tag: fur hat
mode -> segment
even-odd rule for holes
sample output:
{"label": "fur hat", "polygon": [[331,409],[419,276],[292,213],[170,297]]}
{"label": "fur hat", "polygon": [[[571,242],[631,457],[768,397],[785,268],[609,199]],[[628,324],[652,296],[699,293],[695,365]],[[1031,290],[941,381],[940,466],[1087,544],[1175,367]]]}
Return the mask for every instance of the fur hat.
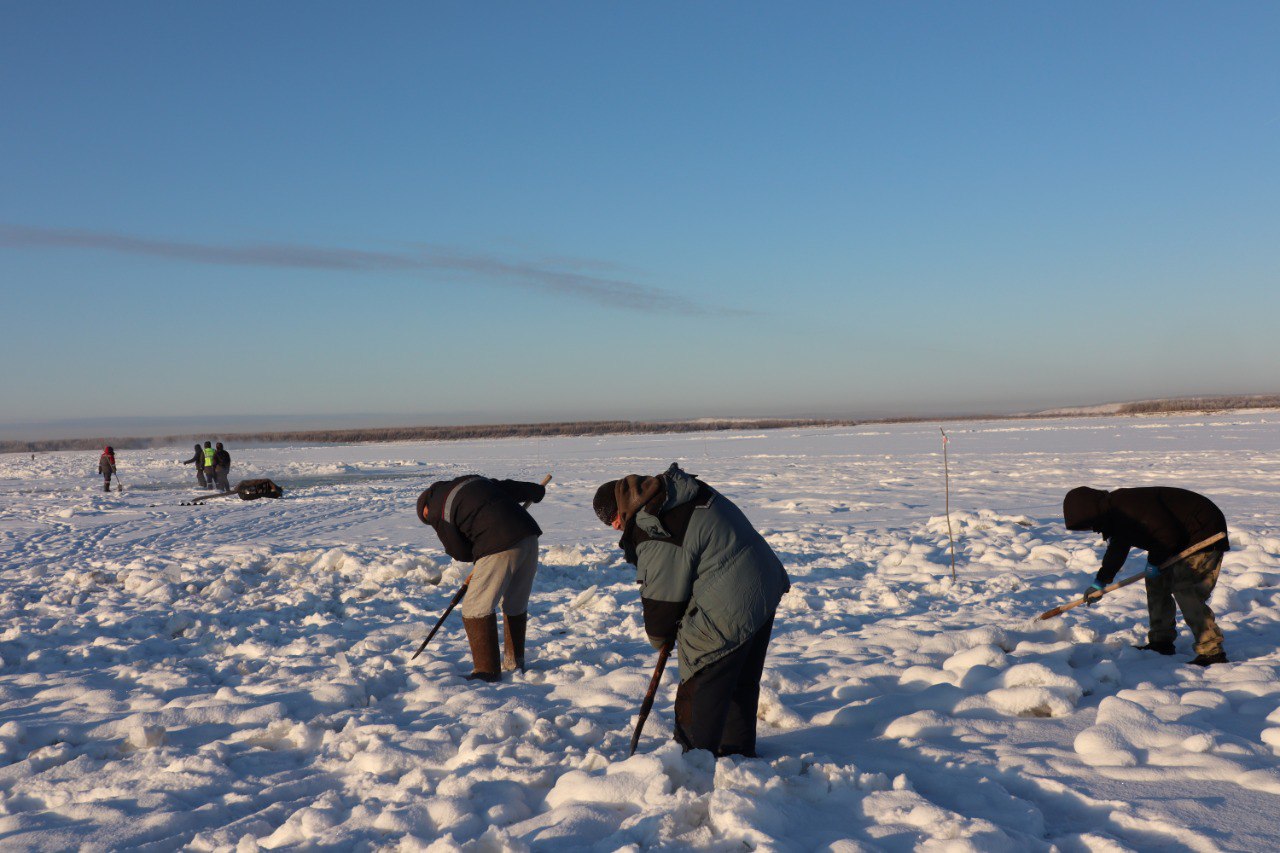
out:
{"label": "fur hat", "polygon": [[625,529],[632,518],[642,507],[655,514],[665,499],[665,482],[662,477],[644,477],[632,474],[621,479],[608,482],[599,487],[593,500],[593,509],[604,524],[612,526],[615,517],[620,519],[620,529]]}

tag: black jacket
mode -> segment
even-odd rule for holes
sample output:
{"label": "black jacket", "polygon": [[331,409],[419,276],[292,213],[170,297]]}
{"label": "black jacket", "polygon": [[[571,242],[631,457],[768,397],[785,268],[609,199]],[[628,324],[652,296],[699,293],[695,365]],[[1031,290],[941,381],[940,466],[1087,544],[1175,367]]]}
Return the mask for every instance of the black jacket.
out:
{"label": "black jacket", "polygon": [[214,460],[215,468],[220,468],[225,471],[230,469],[231,465],[231,458],[229,453],[224,449],[215,451]]}
{"label": "black jacket", "polygon": [[447,554],[459,562],[471,562],[511,548],[526,537],[541,535],[542,531],[533,518],[521,505],[525,501],[540,502],[545,495],[545,488],[537,483],[509,480],[494,480],[476,475],[467,475],[453,480],[436,482],[423,493],[419,503],[427,509],[426,523],[434,528]]}
{"label": "black jacket", "polygon": [[[1096,582],[1103,586],[1111,582],[1125,561],[1131,547],[1147,550],[1149,563],[1159,565],[1189,547],[1227,529],[1224,514],[1210,499],[1191,491],[1172,487],[1146,487],[1118,489],[1110,493],[1085,487],[1070,490],[1064,501],[1064,519],[1068,530],[1095,530],[1109,542]],[[1211,546],[1211,550],[1228,551],[1229,543],[1225,537]]]}
{"label": "black jacket", "polygon": [[197,445],[192,459],[182,461],[182,465],[195,463],[197,470],[204,470],[204,457],[202,449]]}

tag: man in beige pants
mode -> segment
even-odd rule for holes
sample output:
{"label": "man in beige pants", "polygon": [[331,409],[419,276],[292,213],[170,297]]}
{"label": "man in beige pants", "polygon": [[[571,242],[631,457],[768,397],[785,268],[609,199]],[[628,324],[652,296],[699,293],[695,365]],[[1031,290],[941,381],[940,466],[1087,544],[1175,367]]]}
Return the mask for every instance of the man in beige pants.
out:
{"label": "man in beige pants", "polygon": [[[502,668],[524,670],[529,597],[537,570],[538,537],[543,532],[521,503],[542,501],[546,487],[536,483],[510,480],[493,480],[477,474],[435,483],[421,494],[417,503],[417,518],[435,530],[446,552],[456,560],[475,564],[461,608],[473,660],[473,672],[466,678],[492,682],[500,680]],[[500,603],[503,612],[506,654],[505,664],[499,660],[496,609]]]}

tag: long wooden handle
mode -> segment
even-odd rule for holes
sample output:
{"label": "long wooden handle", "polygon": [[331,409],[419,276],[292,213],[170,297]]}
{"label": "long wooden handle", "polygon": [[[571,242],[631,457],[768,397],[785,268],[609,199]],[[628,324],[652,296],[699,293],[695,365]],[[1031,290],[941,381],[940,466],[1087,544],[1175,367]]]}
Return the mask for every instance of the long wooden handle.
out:
{"label": "long wooden handle", "polygon": [[452,600],[444,612],[423,642],[411,658],[411,661],[417,657],[423,651],[447,618],[464,596],[469,586],[470,578],[470,574],[465,582],[462,584]]}
{"label": "long wooden handle", "polygon": [[[1227,533],[1220,532],[1198,543],[1187,548],[1160,564],[1157,570],[1162,571],[1177,562],[1225,538]],[[1086,603],[1086,598],[1082,597],[1067,604],[1058,606],[1041,614],[1037,619],[1044,620],[1054,618],[1069,610]],[[1127,586],[1145,577],[1145,571],[1108,586],[1101,591],[1103,595]]]}
{"label": "long wooden handle", "polygon": [[662,676],[669,657],[674,646],[674,639],[666,641],[661,648],[648,689],[641,706],[636,726],[631,739],[629,756],[633,756],[636,751],[644,725],[651,711]]}

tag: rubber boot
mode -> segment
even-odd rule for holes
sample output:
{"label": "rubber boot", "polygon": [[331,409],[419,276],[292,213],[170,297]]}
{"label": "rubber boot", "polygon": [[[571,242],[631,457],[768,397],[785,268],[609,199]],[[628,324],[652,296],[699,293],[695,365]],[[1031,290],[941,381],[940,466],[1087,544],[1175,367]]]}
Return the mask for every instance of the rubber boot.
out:
{"label": "rubber boot", "polygon": [[504,671],[512,671],[517,669],[523,673],[525,669],[525,641],[528,617],[527,613],[520,614],[504,614],[504,658],[502,666]]}
{"label": "rubber boot", "polygon": [[108,479],[104,484],[103,489],[104,492],[111,492],[110,482]]}
{"label": "rubber boot", "polygon": [[1162,655],[1170,656],[1175,654],[1175,647],[1172,641],[1166,642],[1150,642],[1134,647],[1139,650],[1148,650],[1156,652]]}
{"label": "rubber boot", "polygon": [[1190,661],[1191,664],[1203,667],[1207,667],[1219,663],[1228,663],[1229,661],[1224,651],[1220,651],[1213,654],[1201,654]]}
{"label": "rubber boot", "polygon": [[496,614],[492,614],[483,617],[467,618],[463,620],[473,659],[473,670],[466,680],[479,680],[487,682],[497,682],[501,679]]}

